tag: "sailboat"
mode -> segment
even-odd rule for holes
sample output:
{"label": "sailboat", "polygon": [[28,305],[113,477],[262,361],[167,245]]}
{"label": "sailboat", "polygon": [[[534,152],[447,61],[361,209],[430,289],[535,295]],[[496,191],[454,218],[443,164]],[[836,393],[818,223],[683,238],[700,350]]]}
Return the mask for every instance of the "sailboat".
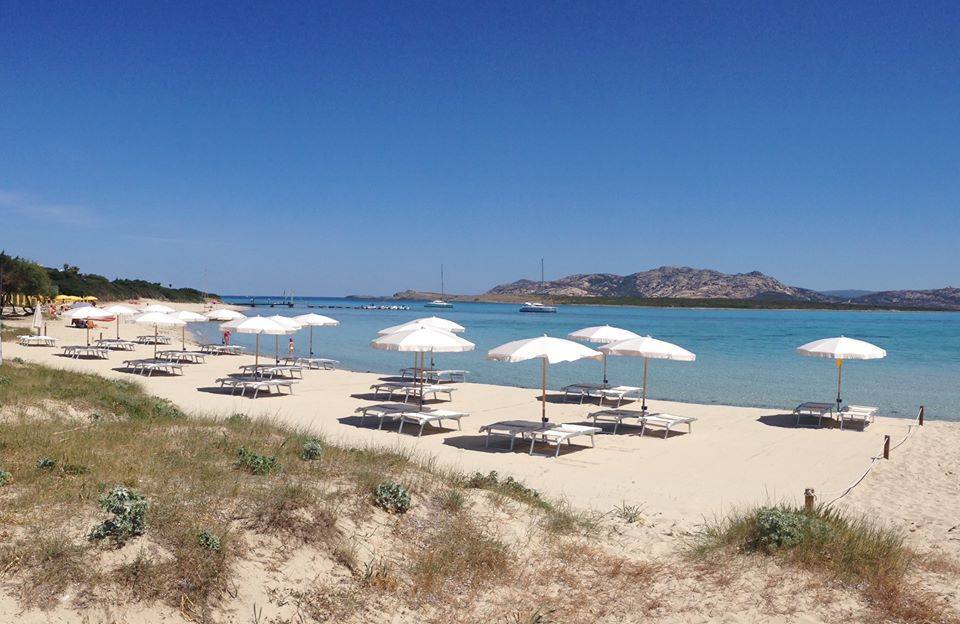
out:
{"label": "sailboat", "polygon": [[[525,302],[519,310],[520,312],[529,313],[556,313],[558,309],[554,306],[550,306],[537,302]],[[544,262],[542,257],[541,260],[541,270],[540,291],[542,294],[544,286]]]}
{"label": "sailboat", "polygon": [[430,308],[454,308],[453,304],[445,301],[444,276],[443,266],[441,263],[441,298],[427,303],[423,307]]}

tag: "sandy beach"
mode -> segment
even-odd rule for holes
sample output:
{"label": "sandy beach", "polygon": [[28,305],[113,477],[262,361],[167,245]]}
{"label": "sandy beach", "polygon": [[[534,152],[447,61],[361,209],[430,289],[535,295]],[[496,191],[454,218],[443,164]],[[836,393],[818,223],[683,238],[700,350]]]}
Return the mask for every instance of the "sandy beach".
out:
{"label": "sandy beach", "polygon": [[[266,417],[348,444],[407,448],[424,458],[435,458],[442,465],[465,473],[499,471],[580,508],[605,511],[623,503],[643,506],[661,526],[689,532],[705,520],[751,504],[802,501],[805,488],[814,488],[821,503],[834,499],[865,472],[889,435],[894,445],[908,437],[888,461],[881,461],[861,483],[837,503],[841,507],[884,518],[907,531],[916,545],[960,556],[960,530],[955,525],[960,512],[960,468],[955,450],[960,438],[960,426],[950,422],[931,422],[911,432],[911,420],[879,417],[866,431],[794,427],[793,417],[780,410],[649,401],[651,411],[696,417],[691,435],[682,428],[665,439],[659,430],[639,436],[639,427],[624,426],[617,435],[597,435],[595,449],[579,438],[557,458],[527,454],[526,444],[510,453],[498,439],[487,448],[480,426],[503,420],[536,420],[539,416],[538,390],[470,383],[457,384],[452,401],[430,403],[470,413],[461,430],[428,430],[418,439],[413,428],[398,435],[395,424],[378,431],[369,419],[362,427],[355,409],[377,402],[369,388],[381,375],[340,370],[305,371],[292,396],[271,396],[254,399],[226,394],[214,386],[214,379],[236,372],[241,364],[252,362],[253,356],[209,356],[205,364],[185,364],[183,375],[142,378],[120,370],[121,360],[152,356],[153,346],[138,346],[135,352],[112,352],[108,360],[76,360],[60,356],[60,349],[6,345],[4,356],[116,378],[137,380],[151,393],[170,400],[186,411],[222,416],[238,413]],[[587,424],[586,416],[598,406],[564,401],[556,394],[549,399],[548,414],[552,421]],[[50,321],[47,331],[63,345],[82,343],[85,331],[68,327],[64,321]],[[133,324],[122,324],[121,333],[128,338],[145,332]],[[116,332],[112,323],[94,331],[109,337]],[[264,350],[271,359],[272,340],[264,340]],[[200,305],[175,305],[179,309],[200,310]],[[168,332],[179,343],[179,330]]]}

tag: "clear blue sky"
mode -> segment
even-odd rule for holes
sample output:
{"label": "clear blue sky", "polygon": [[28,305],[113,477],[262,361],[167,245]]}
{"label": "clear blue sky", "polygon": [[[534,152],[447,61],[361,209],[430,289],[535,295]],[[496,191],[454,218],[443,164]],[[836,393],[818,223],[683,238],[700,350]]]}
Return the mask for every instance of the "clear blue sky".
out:
{"label": "clear blue sky", "polygon": [[960,2],[901,2],[402,3],[236,2],[48,2],[0,0],[0,246],[48,265],[77,264],[85,271],[199,286],[225,293],[296,291],[300,294],[389,293],[402,288],[439,288],[439,263],[446,265],[448,292],[477,292],[503,281],[536,276],[540,256],[546,257],[547,278],[578,272],[626,273],[666,264],[767,273],[792,284],[820,289],[960,286]]}

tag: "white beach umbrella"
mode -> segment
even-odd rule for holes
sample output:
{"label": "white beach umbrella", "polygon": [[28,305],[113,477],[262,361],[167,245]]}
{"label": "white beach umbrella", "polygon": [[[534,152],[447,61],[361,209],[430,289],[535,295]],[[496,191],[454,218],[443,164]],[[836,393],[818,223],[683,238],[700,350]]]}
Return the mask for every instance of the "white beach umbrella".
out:
{"label": "white beach umbrella", "polygon": [[[64,313],[64,316],[73,320],[77,319],[92,320],[112,320],[114,315],[109,313],[102,309],[94,306],[85,306],[83,307],[73,308]],[[90,345],[89,332],[90,327],[86,327],[86,342],[88,346]]]}
{"label": "white beach umbrella", "polygon": [[660,359],[691,362],[696,360],[695,354],[674,344],[645,336],[613,343],[600,347],[601,351],[610,355],[618,355],[643,357],[642,403],[641,410],[647,412],[646,402],[647,390],[648,359]]}
{"label": "white beach umbrella", "polygon": [[293,317],[293,319],[302,325],[310,328],[309,335],[309,355],[313,356],[313,328],[318,327],[339,326],[340,322],[330,317],[313,313],[310,313]]}
{"label": "white beach umbrella", "polygon": [[185,322],[176,318],[172,315],[159,312],[148,312],[134,318],[134,322],[141,325],[152,325],[155,331],[154,352],[154,358],[157,358],[157,339],[160,327],[173,327],[185,325]]}
{"label": "white beach umbrella", "polygon": [[402,324],[389,327],[379,331],[378,335],[384,335],[388,334],[420,327],[426,327],[454,333],[461,333],[465,331],[464,327],[452,321],[438,317],[433,316],[416,319]]}
{"label": "white beach umbrella", "polygon": [[220,330],[225,331],[229,330],[247,334],[256,334],[256,345],[255,364],[258,364],[259,357],[260,339],[261,334],[274,335],[283,335],[288,333],[288,329],[272,320],[262,316],[255,316],[253,317],[238,319],[220,325]]}
{"label": "white beach umbrella", "polygon": [[142,309],[144,313],[161,313],[168,314],[176,312],[174,309],[168,306],[161,304],[151,304]]}
{"label": "white beach umbrella", "polygon": [[[187,323],[200,322],[204,322],[208,321],[206,316],[190,311],[183,310],[172,313],[171,316]],[[185,332],[186,324],[182,328],[182,349],[185,350]]]}
{"label": "white beach umbrella", "polygon": [[425,354],[442,352],[447,353],[471,351],[475,348],[474,344],[450,332],[428,327],[415,327],[411,329],[383,335],[372,341],[371,346],[377,349],[394,351],[413,352],[420,355],[421,361],[420,367],[421,371],[420,378],[421,389],[420,396],[420,406],[423,407],[423,387],[425,375],[423,373]]}
{"label": "white beach umbrella", "polygon": [[[598,344],[608,344],[632,338],[637,338],[641,336],[631,331],[607,325],[602,326],[593,326],[574,331],[568,334],[568,338],[583,342],[588,342]],[[608,384],[607,373],[607,354],[603,353],[603,384]]]}
{"label": "white beach umbrella", "polygon": [[119,330],[121,318],[123,316],[130,316],[139,314],[139,311],[133,308],[121,304],[117,304],[106,308],[104,310],[117,317],[116,323],[117,327],[117,339],[121,338]]}
{"label": "white beach umbrella", "polygon": [[805,356],[835,359],[838,372],[837,397],[836,399],[838,411],[841,407],[842,367],[845,360],[859,360],[880,359],[886,356],[886,350],[864,341],[841,336],[813,341],[797,348],[798,353]]}
{"label": "white beach umbrella", "polygon": [[220,308],[209,312],[205,315],[208,320],[221,322],[224,321],[231,321],[239,319],[246,318],[245,315],[235,310]]}
{"label": "white beach umbrella", "polygon": [[542,422],[547,423],[546,406],[547,364],[575,361],[584,358],[601,359],[602,353],[578,343],[564,339],[545,336],[514,341],[499,346],[489,351],[486,357],[492,360],[508,362],[519,362],[537,358],[541,359],[542,375]]}

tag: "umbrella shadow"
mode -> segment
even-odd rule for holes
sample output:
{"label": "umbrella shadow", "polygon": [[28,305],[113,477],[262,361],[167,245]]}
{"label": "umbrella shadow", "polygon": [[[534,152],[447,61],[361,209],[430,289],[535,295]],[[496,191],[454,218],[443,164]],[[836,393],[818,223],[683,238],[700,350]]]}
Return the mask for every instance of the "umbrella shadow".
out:
{"label": "umbrella shadow", "polygon": [[769,426],[774,427],[796,429],[825,428],[837,428],[839,426],[833,418],[825,417],[822,421],[822,425],[817,425],[817,417],[813,416],[801,416],[798,425],[796,415],[791,413],[765,415],[757,418],[757,422]]}
{"label": "umbrella shadow", "polygon": [[[364,418],[359,415],[351,415],[342,417],[337,419],[339,423],[357,428],[376,429],[379,423],[379,419],[370,415]],[[383,425],[379,430],[396,430],[399,426],[399,421],[391,419],[384,419]]]}
{"label": "umbrella shadow", "polygon": [[[250,398],[254,398],[253,392],[249,390],[243,394],[233,388],[216,386],[208,386],[206,387],[198,387],[196,391],[212,394]],[[290,393],[270,391],[261,389],[256,395],[256,399],[265,398],[276,398],[288,396]]]}
{"label": "umbrella shadow", "polygon": [[[489,447],[487,443],[488,439],[486,435],[460,435],[449,437],[444,439],[442,443],[458,449],[500,454],[530,455],[530,440],[516,440],[511,451],[509,440],[493,438],[489,442]],[[551,444],[539,442],[535,444],[533,455],[554,457],[557,448]],[[559,456],[564,456],[592,449],[590,445],[571,444],[561,444]]]}
{"label": "umbrella shadow", "polygon": [[137,374],[142,377],[180,377],[182,375],[168,371],[160,370],[155,370],[149,375],[137,373],[135,368],[131,367],[120,366],[112,369],[113,371],[133,374]]}

